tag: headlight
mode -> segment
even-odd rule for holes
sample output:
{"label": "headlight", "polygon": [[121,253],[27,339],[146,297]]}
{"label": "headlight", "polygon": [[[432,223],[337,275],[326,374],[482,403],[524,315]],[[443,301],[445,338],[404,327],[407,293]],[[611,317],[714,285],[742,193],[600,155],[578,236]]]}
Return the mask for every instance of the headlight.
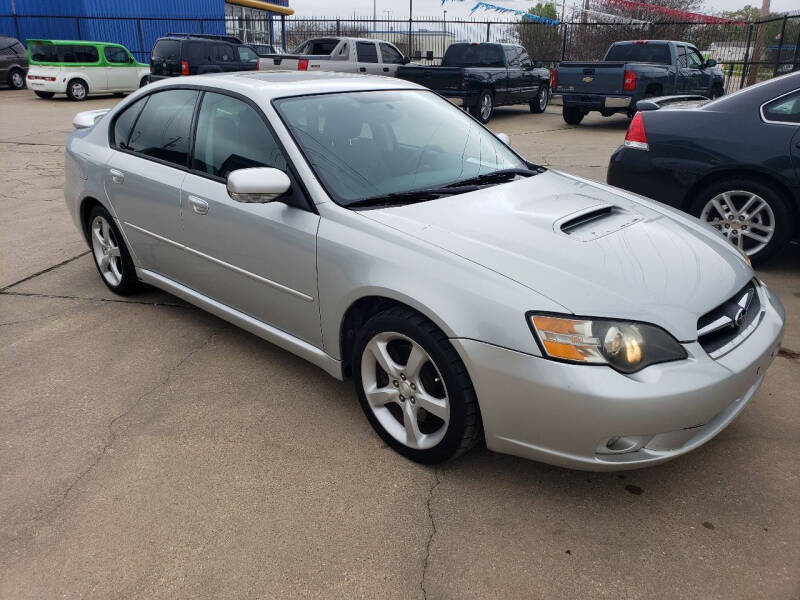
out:
{"label": "headlight", "polygon": [[633,373],[653,364],[684,359],[688,356],[685,350],[669,333],[656,326],[644,323],[619,321],[595,318],[590,319],[529,313],[528,318],[531,326],[537,337],[545,356],[552,359],[584,364],[607,365],[623,373]]}

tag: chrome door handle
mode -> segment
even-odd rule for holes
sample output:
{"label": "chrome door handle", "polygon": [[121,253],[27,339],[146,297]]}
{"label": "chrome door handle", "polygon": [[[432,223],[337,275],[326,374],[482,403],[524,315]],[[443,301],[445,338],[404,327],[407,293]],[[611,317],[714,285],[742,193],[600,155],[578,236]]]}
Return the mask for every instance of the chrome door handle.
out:
{"label": "chrome door handle", "polygon": [[208,202],[202,199],[195,196],[189,195],[188,199],[193,211],[199,215],[204,215],[208,214],[209,206]]}
{"label": "chrome door handle", "polygon": [[116,169],[110,169],[110,174],[113,182],[121,185],[124,181],[124,173]]}

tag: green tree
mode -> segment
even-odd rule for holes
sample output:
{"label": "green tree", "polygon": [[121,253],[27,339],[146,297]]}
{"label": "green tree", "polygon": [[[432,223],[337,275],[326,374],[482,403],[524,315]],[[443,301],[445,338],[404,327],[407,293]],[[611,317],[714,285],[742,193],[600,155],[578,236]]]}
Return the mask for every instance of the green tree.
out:
{"label": "green tree", "polygon": [[[532,60],[550,63],[560,60],[562,34],[561,27],[528,21],[523,17],[516,26],[517,37],[528,53]],[[528,10],[528,13],[549,19],[558,20],[558,15],[554,4],[539,2]]]}

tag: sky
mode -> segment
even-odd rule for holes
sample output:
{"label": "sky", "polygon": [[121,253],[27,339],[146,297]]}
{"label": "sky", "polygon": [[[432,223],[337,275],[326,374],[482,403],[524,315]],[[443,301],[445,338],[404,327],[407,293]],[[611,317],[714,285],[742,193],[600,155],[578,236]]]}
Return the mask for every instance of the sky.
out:
{"label": "sky", "polygon": [[[298,16],[311,16],[352,17],[354,12],[359,16],[371,16],[373,11],[373,0],[349,0],[345,2],[330,0],[290,0],[290,4]],[[443,6],[440,0],[413,0],[413,10],[415,15],[426,17],[439,17],[443,15],[443,10],[447,10],[447,18],[467,18],[471,9],[477,0],[456,1],[448,0]],[[388,17],[386,11],[390,11],[391,18],[408,18],[409,4],[408,0],[375,0],[376,10],[378,17]],[[724,10],[735,10],[749,3],[761,6],[761,0],[706,0],[705,7],[708,12],[718,12]],[[505,7],[526,10],[538,0],[487,0],[488,2]],[[771,12],[795,10],[800,8],[799,0],[771,0]],[[490,19],[492,15],[499,16],[498,13],[479,11],[474,14],[477,20]],[[576,0],[566,0],[568,9]],[[561,0],[557,0],[559,7]]]}

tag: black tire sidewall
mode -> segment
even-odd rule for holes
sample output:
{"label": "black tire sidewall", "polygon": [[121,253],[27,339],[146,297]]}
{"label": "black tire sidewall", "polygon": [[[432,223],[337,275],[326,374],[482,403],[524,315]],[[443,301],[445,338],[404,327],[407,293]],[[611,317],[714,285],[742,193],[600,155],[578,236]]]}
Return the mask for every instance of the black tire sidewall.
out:
{"label": "black tire sidewall", "polygon": [[[435,464],[453,457],[459,451],[467,424],[467,413],[465,409],[465,401],[474,401],[474,392],[468,378],[457,372],[456,365],[463,366],[456,352],[446,339],[438,340],[427,330],[406,318],[388,313],[380,313],[369,320],[359,331],[356,338],[352,360],[353,379],[361,406],[369,422],[378,434],[389,446],[402,455],[416,462],[427,464]],[[361,377],[361,362],[363,351],[370,340],[376,335],[383,332],[396,332],[411,338],[428,352],[444,381],[450,404],[450,418],[444,438],[435,447],[425,450],[412,449],[399,442],[386,431],[375,416],[366,398]],[[472,394],[472,398],[465,398],[466,394]]]}
{"label": "black tire sidewall", "polygon": [[[102,281],[110,290],[116,294],[124,296],[132,294],[139,290],[141,285],[136,274],[135,268],[129,251],[115,221],[108,211],[108,210],[101,206],[96,206],[88,214],[86,225],[91,256]],[[103,276],[94,254],[92,239],[91,224],[97,216],[101,216],[108,222],[120,249],[122,268],[122,277],[120,283],[116,286],[111,285]]]}
{"label": "black tire sidewall", "polygon": [[577,108],[564,106],[562,110],[562,115],[564,120],[567,124],[574,125],[578,125],[583,119],[585,115]]}
{"label": "black tire sidewall", "polygon": [[[9,71],[7,79],[7,83],[10,89],[14,90],[18,90],[25,89],[26,85],[25,75],[23,71],[18,68],[14,68]],[[14,86],[13,81],[13,74],[19,74],[22,79],[22,83],[20,87]]]}
{"label": "black tire sidewall", "polygon": [[49,92],[37,90],[34,90],[34,93],[39,97],[43,99],[50,99],[54,97],[55,93],[53,92]]}
{"label": "black tire sidewall", "polygon": [[[67,85],[66,93],[70,100],[75,101],[84,101],[88,98],[89,90],[87,83],[83,80],[79,78],[74,78],[69,81]],[[85,90],[85,94],[82,98],[78,98],[73,95],[72,90],[72,85],[75,83],[79,83],[83,86]]]}
{"label": "black tire sidewall", "polygon": [[538,90],[535,98],[529,103],[529,107],[532,113],[539,114],[543,113],[546,109],[549,102],[549,98],[547,98],[544,108],[540,108],[540,97],[543,92],[549,96],[549,91],[547,86],[543,85]]}
{"label": "black tire sidewall", "polygon": [[756,264],[761,263],[770,258],[787,244],[793,232],[791,210],[778,191],[773,186],[755,179],[743,177],[744,178],[728,178],[709,184],[698,193],[690,206],[689,212],[696,217],[700,218],[702,211],[710,199],[726,191],[740,190],[752,192],[758,195],[766,201],[772,209],[775,219],[775,232],[771,241],[762,251],[750,257],[752,262]]}

